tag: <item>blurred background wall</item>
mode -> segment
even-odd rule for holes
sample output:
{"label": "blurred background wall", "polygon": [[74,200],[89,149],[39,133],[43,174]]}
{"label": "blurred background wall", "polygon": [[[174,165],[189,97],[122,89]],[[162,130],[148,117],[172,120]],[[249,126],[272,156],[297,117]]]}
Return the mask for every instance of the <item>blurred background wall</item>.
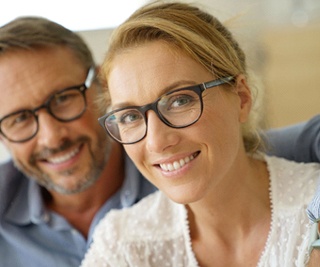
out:
{"label": "blurred background wall", "polygon": [[[250,0],[197,0],[183,2],[195,3],[209,11],[227,24],[231,29],[246,51],[248,56],[248,61],[252,68],[262,79],[265,89],[263,97],[266,127],[280,127],[306,120],[320,112],[320,0],[260,0],[256,1]],[[95,54],[97,61],[100,63],[107,48],[107,41],[112,29],[79,32],[88,42]]]}
{"label": "blurred background wall", "polygon": [[[228,25],[247,53],[249,65],[262,79],[264,87],[264,92],[260,94],[264,107],[262,111],[264,118],[264,124],[267,128],[281,127],[307,120],[313,116],[320,113],[320,0],[200,0],[190,1],[182,0],[182,1],[196,4],[210,12]],[[85,39],[91,48],[98,63],[102,62],[104,54],[108,47],[108,39],[113,28],[104,28],[78,32]],[[100,0],[102,7],[94,6],[89,7],[88,12],[94,12],[103,8],[112,9],[112,4],[106,8]],[[8,158],[7,152],[0,146],[0,161]],[[106,16],[100,14],[100,20],[104,20]]]}

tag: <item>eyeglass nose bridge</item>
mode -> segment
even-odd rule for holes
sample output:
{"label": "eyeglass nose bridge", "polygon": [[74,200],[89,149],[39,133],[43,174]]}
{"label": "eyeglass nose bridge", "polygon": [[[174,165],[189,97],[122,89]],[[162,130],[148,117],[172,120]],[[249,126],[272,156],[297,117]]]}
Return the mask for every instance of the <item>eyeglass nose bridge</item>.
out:
{"label": "eyeglass nose bridge", "polygon": [[38,121],[38,116],[39,110],[43,109],[47,109],[46,110],[48,113],[49,114],[55,118],[54,114],[51,111],[49,104],[50,104],[50,100],[48,101],[47,101],[43,104],[39,106],[38,107],[33,109],[32,112],[33,114],[36,118]]}
{"label": "eyeglass nose bridge", "polygon": [[164,124],[171,127],[175,126],[173,125],[159,112],[158,107],[158,103],[160,99],[158,99],[152,103],[145,105],[139,108],[139,110],[143,116],[146,124],[146,131],[145,135],[146,135],[148,126],[148,122],[147,111],[151,110],[154,111],[157,116]]}
{"label": "eyeglass nose bridge", "polygon": [[176,128],[177,129],[181,128],[185,128],[195,123],[199,120],[202,115],[203,111],[203,104],[202,93],[207,89],[204,85],[202,89],[202,87],[194,87],[198,90],[193,90],[197,93],[199,100],[198,98],[200,105],[200,109],[198,117],[193,121],[192,122],[185,125],[178,126],[174,124],[173,124],[166,119],[159,110],[158,108],[158,104],[161,99],[162,98],[158,98],[155,102],[142,106],[138,109],[143,116],[146,124],[146,128],[145,135],[147,134],[148,122],[147,111],[152,110],[153,110],[159,119],[166,125],[172,128]]}
{"label": "eyeglass nose bridge", "polygon": [[[32,110],[32,113],[34,116],[38,125],[37,126],[37,130],[39,130],[39,112],[41,109],[45,109],[47,113],[55,119],[61,122],[63,122],[66,120],[62,120],[55,115],[52,111],[50,107],[50,104],[51,98],[50,98],[43,104]],[[79,115],[81,116],[83,112]]]}

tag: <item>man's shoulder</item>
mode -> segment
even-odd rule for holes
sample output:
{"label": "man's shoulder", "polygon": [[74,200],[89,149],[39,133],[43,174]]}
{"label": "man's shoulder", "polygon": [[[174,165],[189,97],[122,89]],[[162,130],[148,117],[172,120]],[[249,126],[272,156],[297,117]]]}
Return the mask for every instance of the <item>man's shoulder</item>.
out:
{"label": "man's shoulder", "polygon": [[320,160],[320,146],[319,148],[320,142],[320,114],[319,114],[306,123],[296,143],[296,148],[295,146],[297,156],[295,157],[299,161],[304,161],[304,159],[306,159],[311,162],[319,162]]}
{"label": "man's shoulder", "polygon": [[14,176],[14,174],[19,173],[21,172],[14,166],[13,161],[9,160],[11,161],[7,161],[0,164],[0,177]]}
{"label": "man's shoulder", "polygon": [[25,177],[14,165],[12,161],[10,161],[0,165],[0,217],[12,201],[17,192],[23,184],[26,184],[28,178]]}
{"label": "man's shoulder", "polygon": [[[1,191],[3,187],[7,187],[26,179],[27,179],[26,176],[15,167],[12,161],[10,161],[0,164],[0,189]],[[1,198],[1,194],[0,196]]]}

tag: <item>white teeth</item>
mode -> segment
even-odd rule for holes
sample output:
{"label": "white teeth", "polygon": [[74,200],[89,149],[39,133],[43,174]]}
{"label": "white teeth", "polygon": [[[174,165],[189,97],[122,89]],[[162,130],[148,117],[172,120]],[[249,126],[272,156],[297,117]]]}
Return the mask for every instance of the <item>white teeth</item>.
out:
{"label": "white teeth", "polygon": [[184,166],[187,163],[193,160],[194,158],[194,156],[192,155],[188,157],[183,158],[185,159],[180,159],[179,161],[175,161],[172,163],[164,164],[160,164],[161,169],[165,171],[172,171],[177,170]]}
{"label": "white teeth", "polygon": [[168,169],[166,165],[164,164],[160,164],[160,166],[163,170],[168,171]]}
{"label": "white teeth", "polygon": [[180,168],[181,166],[179,162],[175,161],[173,164],[174,169],[176,170]]}
{"label": "white teeth", "polygon": [[168,164],[167,168],[168,168],[169,171],[173,171],[174,170],[174,166],[172,164]]}
{"label": "white teeth", "polygon": [[47,159],[47,161],[54,164],[58,164],[68,160],[78,153],[79,152],[79,148],[76,148],[76,149],[64,155],[58,157]]}
{"label": "white teeth", "polygon": [[179,162],[181,167],[185,165],[186,164],[185,160],[181,159]]}

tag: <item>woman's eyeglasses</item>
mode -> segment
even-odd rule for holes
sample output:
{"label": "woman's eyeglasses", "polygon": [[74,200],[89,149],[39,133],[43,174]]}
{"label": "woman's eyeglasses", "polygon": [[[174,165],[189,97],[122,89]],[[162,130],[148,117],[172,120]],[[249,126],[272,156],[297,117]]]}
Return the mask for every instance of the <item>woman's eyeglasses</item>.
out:
{"label": "woman's eyeglasses", "polygon": [[215,87],[232,81],[235,78],[232,76],[218,79],[205,83],[184,88],[177,89],[169,92],[161,96],[154,102],[143,106],[131,106],[113,110],[102,117],[98,119],[101,125],[109,134],[115,140],[123,144],[133,144],[142,140],[147,135],[147,118],[146,114],[148,110],[153,110],[163,123],[173,128],[185,128],[197,122],[202,115],[203,107],[202,93],[207,89]]}

